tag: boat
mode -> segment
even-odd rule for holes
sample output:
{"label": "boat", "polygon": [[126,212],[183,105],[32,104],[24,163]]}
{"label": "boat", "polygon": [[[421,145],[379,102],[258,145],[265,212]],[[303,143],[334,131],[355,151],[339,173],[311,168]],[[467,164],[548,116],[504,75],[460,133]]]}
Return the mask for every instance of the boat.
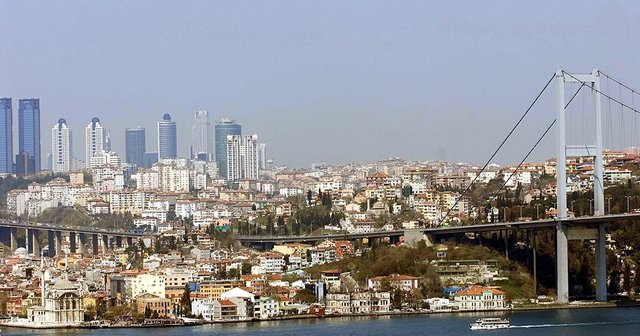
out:
{"label": "boat", "polygon": [[470,330],[485,330],[502,329],[510,327],[510,323],[508,319],[498,318],[481,318],[470,324]]}

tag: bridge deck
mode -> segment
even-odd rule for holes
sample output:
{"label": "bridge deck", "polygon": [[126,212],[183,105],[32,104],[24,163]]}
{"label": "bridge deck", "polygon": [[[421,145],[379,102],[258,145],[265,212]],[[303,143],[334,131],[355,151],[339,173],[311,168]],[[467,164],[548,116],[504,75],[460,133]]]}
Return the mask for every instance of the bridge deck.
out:
{"label": "bridge deck", "polygon": [[[418,229],[426,234],[442,234],[473,233],[506,230],[514,230],[536,228],[554,227],[560,222],[570,225],[586,226],[612,222],[616,221],[640,219],[640,214],[621,214],[615,215],[581,217],[561,219],[550,219],[530,221],[482,224],[474,225],[458,226]],[[336,234],[305,236],[287,236],[273,237],[239,236],[235,238],[242,243],[270,243],[303,242],[312,242],[330,239],[334,240],[337,239],[344,240],[368,238],[396,237],[404,235],[405,230],[394,230],[390,231],[379,231],[363,233]]]}
{"label": "bridge deck", "polygon": [[99,229],[76,227],[70,227],[57,224],[19,221],[9,220],[4,219],[0,221],[0,227],[7,227],[27,229],[35,229],[47,231],[60,231],[81,233],[88,234],[96,234],[117,236],[138,238],[146,236],[146,234],[129,232],[115,229],[114,230],[106,229]]}

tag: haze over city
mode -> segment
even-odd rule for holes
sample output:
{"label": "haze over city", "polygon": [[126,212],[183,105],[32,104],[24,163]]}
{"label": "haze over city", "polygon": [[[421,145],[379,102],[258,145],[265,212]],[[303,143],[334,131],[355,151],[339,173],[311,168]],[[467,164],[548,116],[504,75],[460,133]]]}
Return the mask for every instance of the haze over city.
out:
{"label": "haze over city", "polygon": [[0,336],[44,333],[81,335],[141,335],[140,328],[156,327],[163,335],[364,335],[368,336],[475,335],[478,330],[501,329],[501,335],[638,335],[640,307],[640,137],[639,4],[628,1],[418,1],[340,0],[178,1],[0,0]]}
{"label": "haze over city", "polygon": [[[558,66],[574,71],[590,71],[594,66],[621,74],[633,84],[640,73],[638,69],[638,7],[621,7],[622,2],[589,3],[579,2],[516,4],[508,1],[431,3],[416,1],[398,3],[372,2],[258,2],[236,4],[204,1],[174,2],[140,1],[101,2],[93,1],[44,2],[2,1],[0,31],[4,32],[0,52],[0,91],[3,96],[18,98],[36,97],[41,99],[42,130],[47,131],[62,116],[78,134],[74,139],[75,153],[84,152],[82,129],[97,115],[111,134],[116,152],[124,152],[124,127],[146,126],[149,146],[156,144],[155,124],[168,112],[178,124],[178,154],[186,157],[191,140],[190,132],[196,110],[208,110],[213,120],[228,116],[242,124],[246,134],[257,133],[269,146],[269,157],[292,167],[306,167],[317,160],[332,163],[375,160],[397,155],[409,159],[482,162]],[[553,117],[553,97],[549,96],[532,114],[497,163],[516,163]],[[553,152],[549,138],[532,159],[548,158]],[[49,137],[43,136],[43,158],[50,149]]]}

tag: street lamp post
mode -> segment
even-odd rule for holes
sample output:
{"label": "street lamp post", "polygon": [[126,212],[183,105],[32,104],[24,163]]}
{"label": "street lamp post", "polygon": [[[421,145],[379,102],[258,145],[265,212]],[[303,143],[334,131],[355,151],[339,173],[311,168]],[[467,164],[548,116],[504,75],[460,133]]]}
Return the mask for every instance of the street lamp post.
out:
{"label": "street lamp post", "polygon": [[540,204],[536,204],[536,220],[539,220],[539,208]]}

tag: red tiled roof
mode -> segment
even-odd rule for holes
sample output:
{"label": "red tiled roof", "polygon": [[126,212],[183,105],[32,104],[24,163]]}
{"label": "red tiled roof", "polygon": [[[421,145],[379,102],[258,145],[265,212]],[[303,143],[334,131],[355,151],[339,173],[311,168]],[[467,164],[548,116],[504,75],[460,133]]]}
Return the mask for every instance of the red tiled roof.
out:
{"label": "red tiled roof", "polygon": [[456,293],[456,296],[467,295],[469,295],[474,296],[479,295],[486,291],[490,291],[495,295],[503,295],[506,293],[496,288],[493,288],[476,285],[474,285],[466,289],[460,291]]}
{"label": "red tiled roof", "polygon": [[228,300],[223,300],[219,301],[222,306],[236,306],[232,301]]}

